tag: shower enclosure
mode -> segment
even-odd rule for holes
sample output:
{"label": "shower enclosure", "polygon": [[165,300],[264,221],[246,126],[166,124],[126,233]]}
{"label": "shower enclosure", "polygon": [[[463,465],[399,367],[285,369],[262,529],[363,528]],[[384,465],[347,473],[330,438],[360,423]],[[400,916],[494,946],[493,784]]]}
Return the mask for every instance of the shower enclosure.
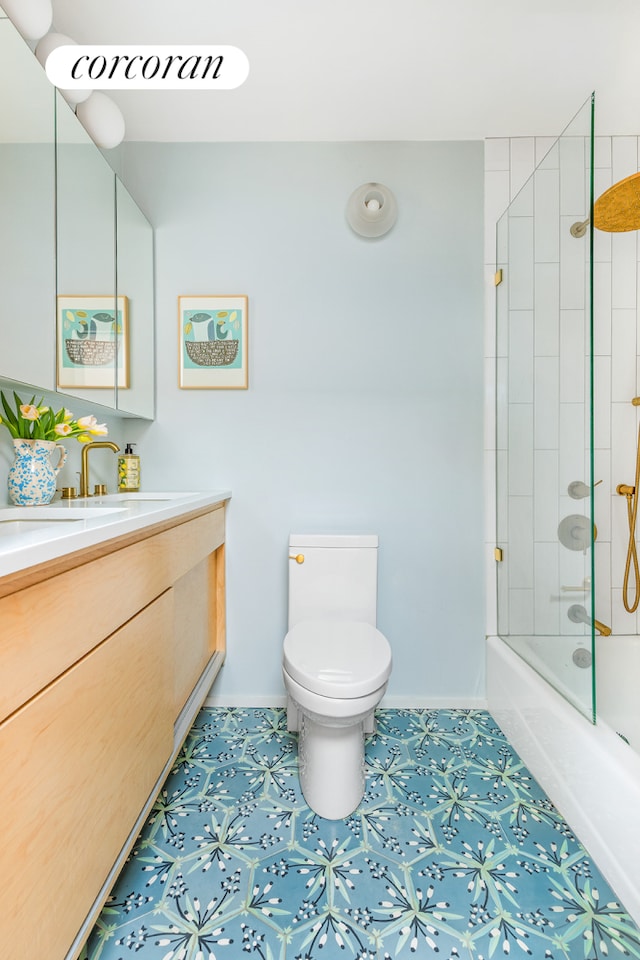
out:
{"label": "shower enclosure", "polygon": [[633,575],[625,603],[624,576],[629,538],[626,495],[617,488],[635,486],[639,409],[631,403],[640,393],[640,233],[626,225],[623,232],[604,232],[599,215],[602,193],[638,171],[640,137],[594,137],[594,103],[591,97],[546,154],[497,224],[496,279],[496,397],[497,637],[487,638],[487,686],[489,707],[530,770],[570,822],[638,923],[640,919],[640,890],[637,883],[637,852],[640,847],[640,697],[640,622],[633,608]]}
{"label": "shower enclosure", "polygon": [[[607,233],[600,223],[603,195],[614,181],[637,181],[639,138],[594,138],[594,96],[590,98],[555,142],[497,223],[496,239],[496,478],[498,635],[574,707],[595,723],[603,720],[640,754],[640,643],[638,617],[633,608],[635,580],[628,521],[637,470],[640,351],[638,338],[640,257],[637,223]],[[623,165],[615,159],[626,152]],[[596,144],[601,150],[596,167]]]}
{"label": "shower enclosure", "polygon": [[496,277],[497,433],[497,541],[502,555],[497,566],[499,635],[581,712],[594,719],[597,711],[595,673],[597,631],[609,628],[598,620],[596,602],[594,501],[593,428],[593,232],[591,212],[593,203],[593,100],[589,99],[549,151],[497,223]]}

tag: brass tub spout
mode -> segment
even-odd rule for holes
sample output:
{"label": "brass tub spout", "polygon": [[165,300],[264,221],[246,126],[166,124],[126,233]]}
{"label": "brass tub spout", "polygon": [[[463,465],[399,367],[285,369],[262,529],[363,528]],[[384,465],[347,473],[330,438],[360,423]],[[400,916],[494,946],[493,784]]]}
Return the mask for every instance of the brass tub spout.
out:
{"label": "brass tub spout", "polygon": [[589,626],[593,623],[594,628],[601,636],[610,636],[612,632],[611,628],[594,618],[592,621],[587,612],[586,608],[581,604],[572,604],[567,611],[567,616],[573,623],[582,623]]}

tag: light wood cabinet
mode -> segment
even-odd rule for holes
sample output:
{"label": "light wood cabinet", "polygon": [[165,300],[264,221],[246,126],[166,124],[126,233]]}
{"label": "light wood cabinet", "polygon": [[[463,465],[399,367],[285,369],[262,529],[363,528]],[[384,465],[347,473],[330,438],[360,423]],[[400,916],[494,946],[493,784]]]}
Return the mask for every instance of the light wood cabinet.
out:
{"label": "light wood cabinet", "polygon": [[73,566],[48,578],[39,570],[36,581],[12,579],[13,590],[0,598],[0,763],[3,769],[4,827],[0,856],[0,942],[10,944],[12,957],[46,956],[48,960],[70,960],[77,955],[143,822],[224,657],[224,504],[156,531],[152,527],[141,540],[101,544],[102,556],[76,554]]}

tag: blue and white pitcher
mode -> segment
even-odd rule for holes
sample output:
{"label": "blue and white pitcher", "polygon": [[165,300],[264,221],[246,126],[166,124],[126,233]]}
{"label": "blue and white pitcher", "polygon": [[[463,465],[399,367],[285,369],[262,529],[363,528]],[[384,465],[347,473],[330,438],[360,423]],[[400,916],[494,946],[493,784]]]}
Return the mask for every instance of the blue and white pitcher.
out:
{"label": "blue and white pitcher", "polygon": [[[47,504],[51,502],[56,490],[56,477],[66,460],[67,452],[65,447],[52,441],[40,440],[13,439],[15,459],[8,473],[8,490],[10,499],[17,505],[23,506]],[[54,450],[59,450],[59,458],[57,464],[53,467],[50,458]]]}

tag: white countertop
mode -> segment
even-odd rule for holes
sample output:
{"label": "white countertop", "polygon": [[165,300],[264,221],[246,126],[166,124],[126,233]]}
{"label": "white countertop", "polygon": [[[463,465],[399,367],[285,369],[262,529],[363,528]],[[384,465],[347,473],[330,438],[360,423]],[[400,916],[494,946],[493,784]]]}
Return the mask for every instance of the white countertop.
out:
{"label": "white countertop", "polygon": [[124,493],[64,501],[56,501],[48,505],[23,507],[11,506],[0,507],[0,578],[28,568],[145,528],[154,524],[177,518],[184,514],[221,503],[231,497],[230,491],[214,492]]}

